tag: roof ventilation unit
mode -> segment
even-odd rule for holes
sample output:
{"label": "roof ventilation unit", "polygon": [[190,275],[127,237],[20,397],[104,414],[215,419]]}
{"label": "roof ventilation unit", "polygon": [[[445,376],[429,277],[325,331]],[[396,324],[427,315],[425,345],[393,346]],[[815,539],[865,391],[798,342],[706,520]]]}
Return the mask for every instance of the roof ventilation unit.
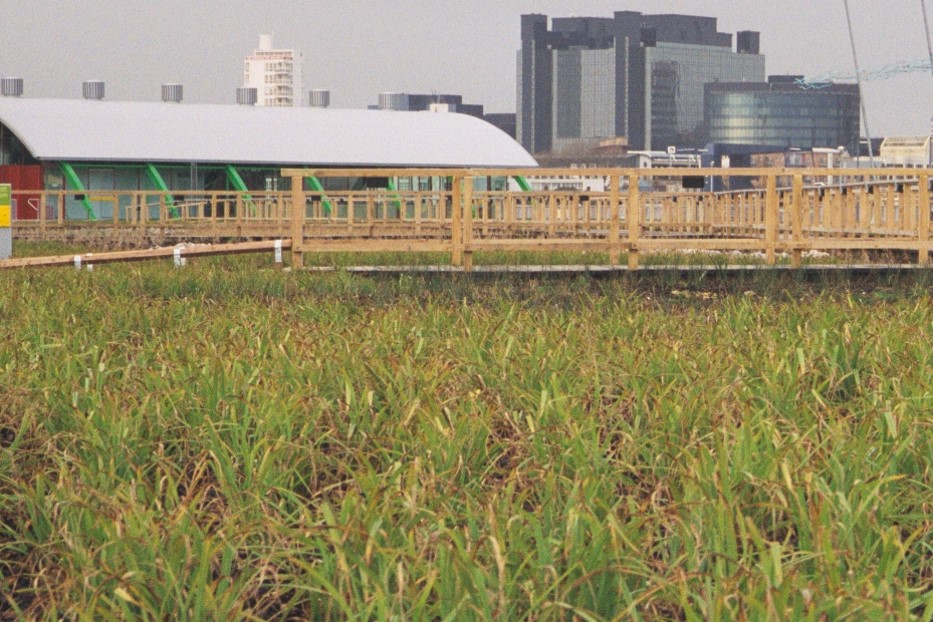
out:
{"label": "roof ventilation unit", "polygon": [[258,90],[254,87],[238,87],[236,91],[236,101],[238,105],[255,106],[258,100]]}
{"label": "roof ventilation unit", "polygon": [[24,86],[23,78],[13,77],[4,77],[0,79],[0,93],[5,97],[20,97],[23,93],[23,84]]}
{"label": "roof ventilation unit", "polygon": [[82,91],[84,99],[89,100],[103,100],[105,96],[105,85],[104,81],[94,80],[83,82]]}
{"label": "roof ventilation unit", "polygon": [[406,93],[390,92],[386,92],[379,94],[378,108],[382,110],[390,110],[403,111],[409,109],[409,98]]}
{"label": "roof ventilation unit", "polygon": [[161,84],[161,94],[163,102],[180,103],[183,98],[183,85],[179,84]]}
{"label": "roof ventilation unit", "polygon": [[329,108],[330,104],[330,91],[323,89],[314,89],[309,92],[309,98],[310,106],[314,108]]}

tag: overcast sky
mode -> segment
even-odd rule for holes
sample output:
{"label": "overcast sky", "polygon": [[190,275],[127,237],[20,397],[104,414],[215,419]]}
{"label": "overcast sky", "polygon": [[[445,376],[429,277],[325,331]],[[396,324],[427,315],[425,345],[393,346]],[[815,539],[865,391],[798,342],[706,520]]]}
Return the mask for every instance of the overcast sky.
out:
{"label": "overcast sky", "polygon": [[[520,14],[611,16],[615,10],[706,15],[719,18],[720,31],[759,30],[768,73],[798,73],[814,76],[854,70],[842,0],[197,0],[0,0],[0,76],[23,76],[27,97],[79,97],[82,80],[105,79],[108,99],[159,100],[161,82],[182,82],[187,103],[231,103],[242,80],[242,58],[257,46],[260,32],[274,32],[276,47],[293,48],[305,54],[304,88],[330,88],[334,107],[362,107],[375,102],[380,91],[460,93],[471,103],[484,103],[488,112],[515,112],[515,53],[519,46]],[[926,60],[928,56],[920,0],[850,0],[861,68],[872,69],[907,60]],[[865,84],[872,135],[928,133],[933,107],[933,75],[928,71]],[[933,19],[933,0],[927,0],[928,12]]]}

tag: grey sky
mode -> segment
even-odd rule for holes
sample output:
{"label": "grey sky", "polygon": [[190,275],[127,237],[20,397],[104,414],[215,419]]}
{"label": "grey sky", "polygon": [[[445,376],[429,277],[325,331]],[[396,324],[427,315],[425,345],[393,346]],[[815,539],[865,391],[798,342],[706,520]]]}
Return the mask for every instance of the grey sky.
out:
{"label": "grey sky", "polygon": [[[718,17],[720,31],[760,30],[769,73],[801,73],[813,76],[854,69],[842,0],[462,0],[0,0],[0,75],[25,77],[28,97],[80,97],[80,83],[89,78],[106,80],[108,99],[158,100],[162,82],[183,82],[186,102],[231,103],[242,80],[242,58],[257,46],[259,32],[274,32],[276,46],[303,51],[305,88],[330,88],[335,107],[366,107],[382,91],[463,93],[469,102],[485,104],[488,112],[515,111],[515,53],[519,46],[519,15],[533,11],[554,16],[579,15],[610,16],[614,10],[637,10],[653,13],[688,13]],[[928,58],[920,0],[850,0],[862,69],[877,68],[903,60]],[[872,134],[926,134],[933,114],[933,77],[928,71],[865,84]],[[933,0],[927,0],[929,12],[933,18]]]}

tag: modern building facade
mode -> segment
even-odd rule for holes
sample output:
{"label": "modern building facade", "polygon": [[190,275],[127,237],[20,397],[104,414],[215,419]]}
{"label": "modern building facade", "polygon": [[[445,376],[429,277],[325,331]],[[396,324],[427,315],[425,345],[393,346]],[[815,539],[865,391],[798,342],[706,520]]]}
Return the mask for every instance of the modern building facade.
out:
{"label": "modern building facade", "polygon": [[751,145],[803,149],[844,147],[849,153],[858,154],[860,129],[860,99],[858,86],[854,84],[826,84],[816,88],[803,86],[796,80],[797,76],[771,76],[767,82],[751,83],[710,83],[705,86],[705,123],[709,142],[734,145]]}
{"label": "modern building facade", "polygon": [[244,59],[244,86],[258,89],[256,106],[275,107],[292,107],[301,105],[303,94],[302,85],[303,55],[290,49],[274,49],[272,34],[261,34],[258,48]]}
{"label": "modern building facade", "polygon": [[625,137],[633,149],[665,149],[668,145],[699,146],[703,138],[703,87],[710,81],[764,81],[766,59],[760,54],[758,32],[739,32],[735,49],[732,34],[718,32],[716,18],[681,15],[647,15],[631,11],[620,11],[611,18],[584,17],[556,18],[535,14],[521,16],[522,45],[517,58],[517,138],[531,152],[542,153],[608,138]]}

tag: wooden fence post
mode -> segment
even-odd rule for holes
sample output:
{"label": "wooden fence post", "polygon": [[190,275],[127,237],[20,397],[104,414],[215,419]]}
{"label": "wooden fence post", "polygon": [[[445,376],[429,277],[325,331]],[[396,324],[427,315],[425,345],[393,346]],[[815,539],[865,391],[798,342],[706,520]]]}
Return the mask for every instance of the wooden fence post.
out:
{"label": "wooden fence post", "polygon": [[304,188],[304,176],[291,176],[291,227],[292,249],[292,268],[297,269],[301,268],[303,264],[303,240],[304,224],[306,208],[306,198]]}
{"label": "wooden fence post", "polygon": [[236,229],[236,237],[241,241],[243,234],[243,224],[245,208],[245,203],[243,199],[244,197],[242,192],[238,191],[236,195],[236,211],[235,215]]}
{"label": "wooden fence post", "polygon": [[366,216],[368,228],[368,234],[371,238],[375,233],[375,207],[373,194],[373,190],[367,190],[365,195],[366,207]]}
{"label": "wooden fence post", "polygon": [[[137,230],[138,236],[138,243],[142,243],[145,237],[145,230],[148,219],[148,205],[146,203],[140,207],[138,214]],[[160,195],[160,206],[164,207],[164,195]],[[160,218],[161,216],[161,210],[160,212]]]}
{"label": "wooden fence post", "polygon": [[767,184],[767,192],[765,210],[765,242],[766,260],[767,264],[773,266],[776,262],[776,248],[778,216],[778,206],[777,177],[776,173],[768,173]]}
{"label": "wooden fence post", "polygon": [[40,202],[39,215],[40,225],[41,239],[45,240],[47,214],[46,213],[48,201],[48,196],[44,191],[40,196]]}
{"label": "wooden fence post", "polygon": [[473,268],[473,252],[472,248],[474,220],[473,215],[473,177],[463,177],[463,210],[464,214],[463,243],[464,250],[463,255],[463,268],[465,272],[472,272]]}
{"label": "wooden fence post", "polygon": [[488,192],[484,192],[481,198],[480,203],[482,206],[481,210],[478,215],[481,220],[482,232],[483,238],[488,237],[490,214],[492,212],[492,218],[495,218],[496,204],[494,197],[490,196]]}
{"label": "wooden fence post", "polygon": [[627,220],[629,246],[628,261],[628,266],[630,270],[638,270],[639,266],[639,259],[638,240],[640,236],[641,223],[642,219],[642,208],[640,200],[639,183],[639,176],[637,173],[629,174],[629,189],[627,210],[626,214]]}
{"label": "wooden fence post", "polygon": [[217,192],[212,192],[210,200],[211,209],[210,224],[212,236],[211,236],[215,244],[219,240],[217,222],[217,213],[219,204]]}
{"label": "wooden fence post", "polygon": [[793,177],[792,218],[793,237],[792,260],[792,268],[800,268],[802,263],[803,215],[803,176],[798,174]]}
{"label": "wooden fence post", "polygon": [[[610,244],[609,261],[611,265],[615,266],[619,264],[620,252],[619,244],[620,240],[620,195],[619,191],[620,177],[617,173],[609,176],[610,190],[610,225],[609,240]],[[585,217],[588,231],[590,220],[589,208],[587,205]]]}
{"label": "wooden fence post", "polygon": [[[347,216],[347,231],[351,236],[354,232],[355,218],[355,198],[351,195],[346,196]],[[336,203],[335,208],[336,210]]]}
{"label": "wooden fence post", "polygon": [[918,191],[919,205],[919,225],[918,229],[919,245],[919,253],[918,264],[925,266],[930,266],[930,230],[931,226],[930,183],[930,176],[922,173],[919,177],[919,187]]}
{"label": "wooden fence post", "polygon": [[453,176],[452,187],[452,221],[451,232],[452,254],[452,266],[463,266],[463,254],[462,219],[463,214],[462,199],[462,177],[458,174]]}

